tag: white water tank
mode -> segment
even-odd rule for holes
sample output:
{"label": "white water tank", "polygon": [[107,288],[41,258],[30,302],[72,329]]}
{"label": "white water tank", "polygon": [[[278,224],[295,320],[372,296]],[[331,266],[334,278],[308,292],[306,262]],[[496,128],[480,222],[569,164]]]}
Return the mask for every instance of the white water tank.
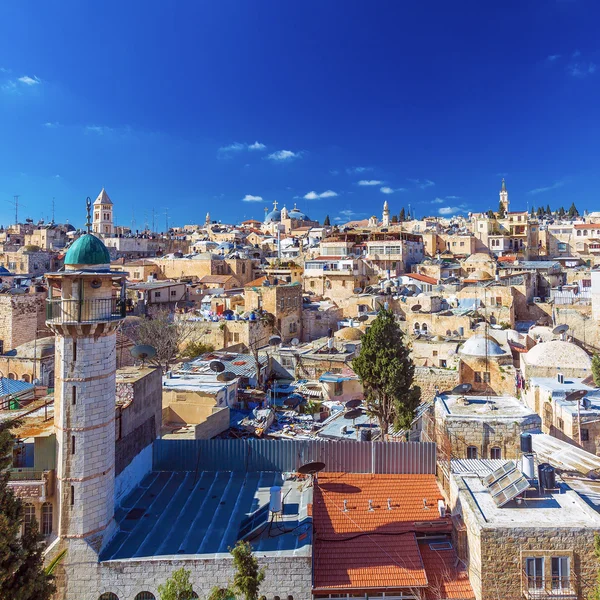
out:
{"label": "white water tank", "polygon": [[533,479],[535,476],[534,454],[523,454],[521,461],[522,465],[521,466],[521,470],[527,479]]}
{"label": "white water tank", "polygon": [[282,490],[281,486],[272,486],[270,489],[270,501],[269,508],[272,513],[282,513]]}

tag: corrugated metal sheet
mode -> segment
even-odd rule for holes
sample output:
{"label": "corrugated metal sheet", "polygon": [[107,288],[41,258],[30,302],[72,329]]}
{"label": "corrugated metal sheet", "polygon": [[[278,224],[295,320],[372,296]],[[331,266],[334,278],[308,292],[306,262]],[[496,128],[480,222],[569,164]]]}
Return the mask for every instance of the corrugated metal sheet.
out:
{"label": "corrugated metal sheet", "polygon": [[434,474],[436,465],[436,447],[434,443],[409,442],[405,443],[367,442],[316,440],[266,440],[250,439],[246,440],[230,439],[202,440],[166,440],[158,439],[153,444],[153,469],[157,471],[271,471],[294,472],[304,463],[319,461],[326,463],[325,471],[336,472],[390,474]]}

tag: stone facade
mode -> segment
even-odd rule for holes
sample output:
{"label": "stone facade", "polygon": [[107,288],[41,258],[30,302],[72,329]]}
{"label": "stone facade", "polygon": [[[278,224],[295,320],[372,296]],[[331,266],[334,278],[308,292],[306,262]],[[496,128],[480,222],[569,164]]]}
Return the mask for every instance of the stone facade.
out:
{"label": "stone facade", "polygon": [[415,372],[414,383],[421,388],[421,398],[423,403],[433,399],[436,394],[436,387],[439,392],[449,391],[459,384],[459,377],[458,370],[436,368],[432,367],[416,367]]}
{"label": "stone facade", "polygon": [[45,324],[45,308],[46,292],[35,292],[28,294],[0,294],[0,339],[3,345],[2,352],[4,353],[15,348],[20,345],[33,340],[37,337],[44,337],[50,333]]}

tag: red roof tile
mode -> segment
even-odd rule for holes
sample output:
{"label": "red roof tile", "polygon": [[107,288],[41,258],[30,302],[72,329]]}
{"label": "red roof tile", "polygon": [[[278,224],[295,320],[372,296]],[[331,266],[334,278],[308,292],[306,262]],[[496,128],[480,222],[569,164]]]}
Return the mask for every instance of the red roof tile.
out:
{"label": "red roof tile", "polygon": [[313,506],[314,542],[314,586],[320,590],[355,590],[389,588],[422,587],[428,584],[414,533],[425,530],[431,532],[450,532],[451,520],[439,516],[437,501],[443,499],[433,475],[321,474],[314,492]]}
{"label": "red roof tile", "polygon": [[436,279],[432,277],[417,273],[409,273],[411,274],[407,274],[407,277],[426,283],[428,283],[434,285],[438,282],[437,281]]}
{"label": "red roof tile", "polygon": [[455,549],[436,549],[436,542],[419,542],[419,548],[424,564],[428,580],[428,587],[425,591],[425,599],[430,600],[436,600],[440,598],[451,600],[470,600],[475,598],[466,569],[458,560]]}

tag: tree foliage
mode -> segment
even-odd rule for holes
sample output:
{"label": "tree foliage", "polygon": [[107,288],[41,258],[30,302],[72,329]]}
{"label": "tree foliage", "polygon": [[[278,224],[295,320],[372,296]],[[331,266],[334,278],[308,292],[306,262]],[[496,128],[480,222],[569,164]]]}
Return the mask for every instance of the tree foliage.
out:
{"label": "tree foliage", "polygon": [[210,344],[206,344],[202,342],[198,341],[189,341],[185,346],[181,353],[182,356],[186,358],[191,360],[196,358],[200,356],[205,353],[214,351],[214,346]]}
{"label": "tree foliage", "polygon": [[0,598],[9,598],[13,600],[48,600],[55,591],[52,576],[44,571],[42,551],[43,545],[35,522],[28,526],[21,535],[23,519],[23,508],[21,500],[14,495],[8,484],[14,440],[9,423],[4,422],[0,424]]}
{"label": "tree foliage", "polygon": [[598,354],[594,354],[592,358],[592,362],[591,366],[593,378],[594,382],[597,387],[600,387],[600,357]]}
{"label": "tree foliage", "polygon": [[190,572],[183,567],[173,572],[171,576],[165,583],[158,586],[158,593],[161,600],[190,600],[193,596],[193,588],[190,579]]}
{"label": "tree foliage", "polygon": [[233,557],[235,572],[233,580],[233,590],[246,600],[258,600],[260,585],[264,579],[265,575],[265,568],[259,568],[258,561],[253,554],[251,545],[247,542],[239,540],[236,544],[230,551]]}
{"label": "tree foliage", "polygon": [[499,202],[498,217],[501,219],[505,218],[506,214],[504,205],[502,201]]}
{"label": "tree foliage", "polygon": [[409,348],[404,344],[404,334],[400,328],[391,310],[381,309],[363,338],[360,354],[352,361],[352,367],[359,377],[363,385],[367,410],[378,422],[384,436],[392,423],[396,429],[409,428],[420,401],[420,388],[414,385],[414,374],[415,368],[410,356]]}
{"label": "tree foliage", "polygon": [[148,362],[162,367],[166,372],[176,359],[180,348],[191,334],[192,329],[183,322],[175,320],[172,314],[167,310],[160,309],[149,316],[141,319],[134,333],[136,343],[153,346],[156,350],[156,356]]}
{"label": "tree foliage", "polygon": [[574,203],[574,201],[568,211],[568,216],[569,218],[573,218],[579,215],[579,213]]}
{"label": "tree foliage", "polygon": [[324,226],[331,226],[330,219],[329,215],[326,215],[326,216],[323,223]]}
{"label": "tree foliage", "polygon": [[400,223],[406,221],[406,212],[404,208],[401,208],[398,219]]}
{"label": "tree foliage", "polygon": [[398,223],[398,217],[395,215],[393,215],[391,221],[393,223]]}

